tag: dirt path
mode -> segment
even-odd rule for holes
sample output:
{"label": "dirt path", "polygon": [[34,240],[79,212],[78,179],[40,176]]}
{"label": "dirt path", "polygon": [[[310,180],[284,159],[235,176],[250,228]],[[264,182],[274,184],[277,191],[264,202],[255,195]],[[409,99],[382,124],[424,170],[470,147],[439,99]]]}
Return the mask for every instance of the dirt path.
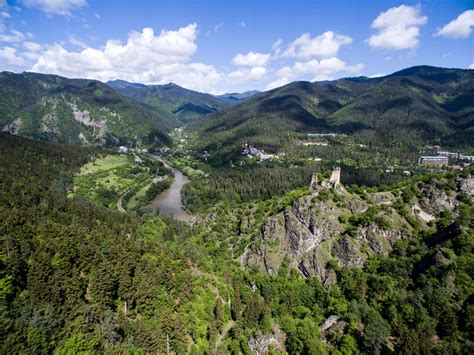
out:
{"label": "dirt path", "polygon": [[125,193],[121,195],[117,202],[117,208],[119,212],[127,214],[125,213],[127,213],[125,209],[123,208],[122,204],[123,196],[128,192],[125,192]]}
{"label": "dirt path", "polygon": [[219,349],[220,345],[221,345],[222,341],[228,333],[234,326],[235,325],[235,321],[234,320],[230,320],[225,326],[221,333],[218,336],[216,340],[216,350]]}

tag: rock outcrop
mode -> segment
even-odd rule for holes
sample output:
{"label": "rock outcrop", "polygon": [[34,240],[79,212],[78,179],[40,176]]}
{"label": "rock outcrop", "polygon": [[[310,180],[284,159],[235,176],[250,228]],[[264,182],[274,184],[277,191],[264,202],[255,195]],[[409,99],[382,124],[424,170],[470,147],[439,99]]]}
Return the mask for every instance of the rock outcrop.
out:
{"label": "rock outcrop", "polygon": [[[364,199],[337,187],[337,182],[318,182],[313,178],[311,188],[311,194],[301,198],[281,212],[267,219],[260,227],[260,234],[246,250],[241,258],[241,264],[273,275],[293,269],[298,270],[303,277],[318,277],[325,285],[336,282],[335,263],[344,269],[362,267],[368,258],[375,255],[388,255],[396,242],[402,238],[410,238],[413,229],[396,205],[400,198],[400,192],[382,192],[364,195]],[[442,182],[434,180],[427,182],[419,182],[419,192],[407,206],[408,211],[425,226],[439,217],[443,211],[448,210],[455,214],[458,204],[455,192],[441,188]],[[459,181],[459,189],[470,191],[472,180],[466,179]],[[282,266],[288,269],[281,270]]]}
{"label": "rock outcrop", "polygon": [[285,347],[286,335],[280,328],[279,324],[273,324],[272,327],[273,333],[265,335],[259,332],[256,334],[250,337],[248,344],[253,353],[253,354],[260,355],[266,354],[270,352],[273,353],[276,351],[279,353],[287,353]]}

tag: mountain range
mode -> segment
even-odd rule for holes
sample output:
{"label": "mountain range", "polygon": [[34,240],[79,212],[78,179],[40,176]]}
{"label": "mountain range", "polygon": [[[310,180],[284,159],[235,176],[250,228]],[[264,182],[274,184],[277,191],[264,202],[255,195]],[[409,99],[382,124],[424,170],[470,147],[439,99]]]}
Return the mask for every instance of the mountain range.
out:
{"label": "mountain range", "polygon": [[218,112],[226,107],[244,101],[259,92],[257,91],[250,91],[243,93],[232,93],[215,96],[210,94],[193,91],[179,86],[173,83],[162,85],[147,85],[127,82],[122,80],[114,80],[106,83],[111,87],[122,94],[137,101],[144,103],[153,107],[159,108],[165,111],[181,123],[188,123],[192,121],[208,114]]}
{"label": "mountain range", "polygon": [[428,142],[459,146],[470,145],[474,139],[474,70],[450,69],[422,66],[417,66],[400,71],[387,76],[375,78],[359,77],[320,82],[295,82],[254,96],[244,102],[227,108],[218,113],[207,116],[200,124],[199,128],[205,138],[206,148],[229,146],[246,142],[262,145],[267,148],[277,150],[281,146],[277,138],[292,132],[331,132],[357,134],[362,140],[396,145],[417,144]]}
{"label": "mountain range", "polygon": [[244,93],[233,93],[216,96],[186,89],[174,84],[149,86],[117,80],[105,84],[95,80],[65,78],[60,76],[30,73],[17,74],[6,72],[0,73],[0,130],[32,138],[79,144],[165,144],[169,142],[168,131],[174,127],[189,123],[201,136],[202,149],[231,148],[246,142],[256,144],[263,148],[276,151],[281,148],[284,137],[296,133],[331,132],[353,134],[362,141],[381,144],[417,146],[426,143],[436,143],[451,146],[468,146],[474,139],[474,70],[469,70],[416,66],[383,77],[373,78],[361,77],[319,82],[294,82],[266,92],[251,91]]}

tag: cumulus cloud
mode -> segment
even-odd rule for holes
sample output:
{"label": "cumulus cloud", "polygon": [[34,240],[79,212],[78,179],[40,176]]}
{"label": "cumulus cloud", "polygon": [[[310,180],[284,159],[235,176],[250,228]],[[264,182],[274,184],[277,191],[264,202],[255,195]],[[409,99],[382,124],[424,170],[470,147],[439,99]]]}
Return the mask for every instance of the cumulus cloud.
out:
{"label": "cumulus cloud", "polygon": [[353,74],[360,73],[364,68],[364,64],[359,64],[352,66],[348,64],[335,56],[330,58],[326,58],[319,61],[316,58],[306,62],[296,62],[292,65],[283,67],[276,72],[278,79],[270,83],[267,87],[268,90],[296,80],[309,80],[313,81],[330,80],[334,79],[335,75],[342,72]]}
{"label": "cumulus cloud", "polygon": [[238,54],[232,59],[232,63],[235,65],[240,66],[260,67],[265,66],[270,58],[270,54],[254,52],[250,52],[246,54]]}
{"label": "cumulus cloud", "polygon": [[28,7],[37,7],[46,13],[50,15],[54,15],[71,16],[71,10],[82,7],[86,5],[86,0],[23,0],[22,2]]}
{"label": "cumulus cloud", "polygon": [[0,34],[0,42],[18,43],[23,41],[26,37],[23,33],[14,29],[10,29],[7,33]]}
{"label": "cumulus cloud", "polygon": [[0,49],[0,59],[4,60],[7,64],[13,66],[17,67],[21,67],[25,65],[25,61],[22,57],[18,56],[15,48],[10,47],[6,47],[2,49]]}
{"label": "cumulus cloud", "polygon": [[371,75],[370,74],[369,78],[376,78],[386,76],[386,74],[384,73],[376,73]]}
{"label": "cumulus cloud", "polygon": [[341,46],[350,44],[353,40],[348,36],[335,34],[333,31],[328,31],[320,35],[312,38],[309,33],[305,33],[288,45],[288,49],[284,52],[284,56],[289,57],[294,57],[302,59],[307,59],[315,57],[318,58],[329,58],[337,55]]}
{"label": "cumulus cloud", "polygon": [[26,48],[29,51],[33,52],[37,52],[42,49],[42,45],[39,44],[34,42],[26,41],[22,43],[22,46]]}
{"label": "cumulus cloud", "polygon": [[79,52],[70,52],[58,44],[49,47],[32,67],[34,71],[55,73],[61,75],[94,77],[107,80],[113,78],[122,76],[126,78],[136,74],[156,72],[161,65],[187,62],[197,49],[195,42],[197,31],[197,24],[191,24],[176,31],[168,31],[164,30],[157,36],[151,28],[145,28],[140,32],[133,32],[129,34],[127,43],[123,44],[116,40],[108,40],[104,48],[86,48]]}
{"label": "cumulus cloud", "polygon": [[471,65],[470,63],[469,69],[474,69],[474,63],[472,63]]}
{"label": "cumulus cloud", "polygon": [[419,36],[420,30],[419,26],[426,24],[428,18],[425,16],[421,16],[421,6],[414,6],[403,5],[391,8],[384,12],[380,13],[378,17],[373,21],[371,27],[380,31],[372,36],[366,41],[370,46],[377,49],[388,50],[399,50],[413,48],[417,46],[419,42]]}
{"label": "cumulus cloud", "polygon": [[[188,88],[199,91],[216,92],[218,85],[227,80],[226,76],[216,70],[213,66],[202,63],[190,63],[191,58],[197,49],[196,38],[198,30],[196,24],[191,24],[176,30],[164,30],[157,34],[150,28],[145,28],[140,32],[133,32],[129,34],[126,43],[115,40],[108,40],[104,46],[99,48],[86,47],[78,51],[70,51],[57,43],[47,46],[43,46],[30,41],[21,43],[27,51],[18,53],[9,49],[3,55],[9,57],[9,63],[20,58],[17,62],[23,69],[72,77],[79,77],[95,79],[105,81],[119,78],[130,81],[151,84],[162,84],[173,82]],[[262,75],[260,69],[251,68],[249,72],[250,79],[257,78]],[[78,42],[77,38],[71,37],[68,41],[80,47],[86,46]]]}
{"label": "cumulus cloud", "polygon": [[455,19],[450,22],[435,33],[435,36],[440,36],[452,38],[468,38],[470,35],[474,26],[474,10],[467,10],[461,14]]}
{"label": "cumulus cloud", "polygon": [[240,80],[238,81],[246,80],[244,81],[250,80],[254,80],[258,81],[263,79],[266,73],[266,68],[262,66],[257,66],[249,69],[245,68],[241,69],[231,72],[226,77],[232,80]]}

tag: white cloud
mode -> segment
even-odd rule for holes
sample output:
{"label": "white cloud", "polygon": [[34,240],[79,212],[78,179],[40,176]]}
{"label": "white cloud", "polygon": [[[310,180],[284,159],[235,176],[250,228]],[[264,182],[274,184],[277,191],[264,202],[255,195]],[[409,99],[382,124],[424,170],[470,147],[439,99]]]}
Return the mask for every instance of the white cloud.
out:
{"label": "white cloud", "polygon": [[315,57],[318,58],[327,58],[336,56],[341,46],[350,44],[353,40],[348,36],[335,34],[333,31],[328,31],[314,38],[313,39],[309,33],[305,33],[288,45],[288,49],[284,52],[284,56],[306,59]]}
{"label": "white cloud", "polygon": [[246,23],[243,21],[241,21],[240,24],[241,27],[244,28],[246,27]]}
{"label": "white cloud", "polygon": [[7,64],[12,66],[21,67],[25,65],[25,60],[21,57],[17,55],[16,50],[15,48],[9,47],[4,47],[6,48],[0,49],[0,59],[4,60]]}
{"label": "white cloud", "polygon": [[272,47],[273,51],[274,49],[275,55],[279,55],[279,52],[280,54],[283,42],[284,41],[280,38],[279,38],[273,43]]}
{"label": "white cloud", "polygon": [[21,42],[25,39],[25,35],[21,32],[14,29],[10,29],[9,33],[0,34],[0,42],[4,42],[15,43]]}
{"label": "white cloud", "polygon": [[34,42],[26,41],[22,43],[23,47],[25,47],[28,51],[33,52],[38,52],[41,48],[42,50],[42,45],[39,44]]}
{"label": "white cloud", "polygon": [[271,55],[251,52],[245,55],[236,56],[236,62],[242,67],[237,70],[229,72],[220,72],[212,65],[190,62],[197,49],[196,40],[198,29],[196,24],[191,24],[176,30],[164,30],[157,34],[150,28],[145,28],[140,32],[133,32],[129,34],[126,42],[121,42],[117,40],[110,40],[100,47],[87,47],[75,37],[71,36],[68,42],[80,47],[80,50],[69,50],[64,43],[55,43],[51,45],[42,45],[27,40],[25,34],[19,44],[23,46],[24,51],[17,52],[15,48],[6,48],[2,50],[2,61],[6,65],[20,67],[25,70],[61,75],[68,77],[75,77],[95,79],[103,81],[115,79],[121,79],[149,84],[164,84],[172,82],[190,89],[214,93],[220,93],[241,88],[246,88],[247,83],[263,80],[267,73],[265,66]]}
{"label": "white cloud", "polygon": [[472,27],[474,27],[474,10],[467,10],[461,14],[455,19],[450,22],[434,34],[437,36],[442,36],[452,38],[468,38],[472,31]]}
{"label": "white cloud", "polygon": [[234,71],[229,73],[227,76],[228,79],[233,80],[245,81],[250,80],[259,81],[263,79],[266,73],[266,71],[265,67],[260,66],[256,66],[249,69],[245,68]]}
{"label": "white cloud", "polygon": [[102,18],[101,17],[100,14],[96,13],[93,15],[98,19]]}
{"label": "white cloud", "polygon": [[76,8],[82,7],[86,5],[86,0],[21,0],[27,7],[37,7],[46,13],[51,15],[55,15],[72,16],[70,11]]}
{"label": "white cloud", "polygon": [[360,73],[364,68],[364,64],[359,64],[352,66],[348,65],[343,61],[335,56],[330,58],[326,58],[319,61],[315,59],[305,62],[296,62],[290,66],[285,66],[276,72],[278,79],[269,84],[266,89],[269,89],[280,86],[295,80],[309,80],[313,81],[328,80],[334,79],[336,74],[343,72],[353,74]]}
{"label": "white cloud", "polygon": [[33,67],[33,71],[48,72],[70,76],[79,76],[107,78],[117,77],[121,75],[125,77],[136,74],[156,71],[159,65],[180,63],[189,60],[197,48],[195,41],[197,30],[197,24],[191,24],[176,31],[162,31],[156,37],[152,28],[144,28],[142,32],[130,32],[126,45],[116,40],[108,40],[104,48],[99,49],[93,48],[86,48],[79,52],[69,52],[58,44],[49,47],[42,55],[38,61]]}
{"label": "white cloud", "polygon": [[369,78],[375,78],[382,77],[386,75],[385,73],[376,73],[371,75],[370,74]]}
{"label": "white cloud", "polygon": [[[28,54],[24,53],[25,59],[34,60],[29,67],[25,68],[34,71],[74,77],[90,78],[105,81],[119,78],[130,81],[151,84],[164,84],[170,82],[198,91],[215,92],[218,85],[226,79],[224,74],[220,73],[211,65],[200,63],[188,63],[197,49],[196,38],[198,29],[196,24],[191,24],[174,31],[164,30],[157,34],[150,28],[145,28],[140,32],[131,32],[126,43],[115,40],[108,40],[104,47],[96,48],[88,47],[78,51],[70,51],[57,43],[50,46],[46,46],[39,51],[35,52],[34,45],[28,44]],[[251,69],[249,73],[252,78],[258,77],[258,70]],[[72,37],[68,40],[78,45],[76,38]]]}
{"label": "white cloud", "polygon": [[0,12],[0,17],[5,18],[9,18],[11,17],[9,13],[5,11],[1,11],[3,12]]}
{"label": "white cloud", "polygon": [[271,82],[266,86],[266,90],[269,90],[280,87],[289,83],[290,82],[288,78],[284,77],[280,78],[279,78]]}
{"label": "white cloud", "polygon": [[418,38],[420,31],[419,26],[426,24],[427,20],[427,16],[421,16],[421,10],[420,6],[414,6],[400,5],[402,6],[390,8],[386,11],[381,13],[373,22],[371,27],[380,31],[372,36],[366,41],[370,46],[377,49],[388,50],[397,50],[413,48],[417,46],[419,42]]}
{"label": "white cloud", "polygon": [[270,58],[270,54],[254,52],[250,52],[246,54],[238,54],[232,59],[232,63],[235,65],[240,66],[247,66],[256,67],[261,66],[259,67],[265,66]]}
{"label": "white cloud", "polygon": [[469,65],[469,69],[474,69],[474,63],[473,63]]}
{"label": "white cloud", "polygon": [[87,47],[88,46],[77,38],[78,37],[73,36],[69,36],[68,41],[71,45],[75,46],[82,49],[86,49]]}

